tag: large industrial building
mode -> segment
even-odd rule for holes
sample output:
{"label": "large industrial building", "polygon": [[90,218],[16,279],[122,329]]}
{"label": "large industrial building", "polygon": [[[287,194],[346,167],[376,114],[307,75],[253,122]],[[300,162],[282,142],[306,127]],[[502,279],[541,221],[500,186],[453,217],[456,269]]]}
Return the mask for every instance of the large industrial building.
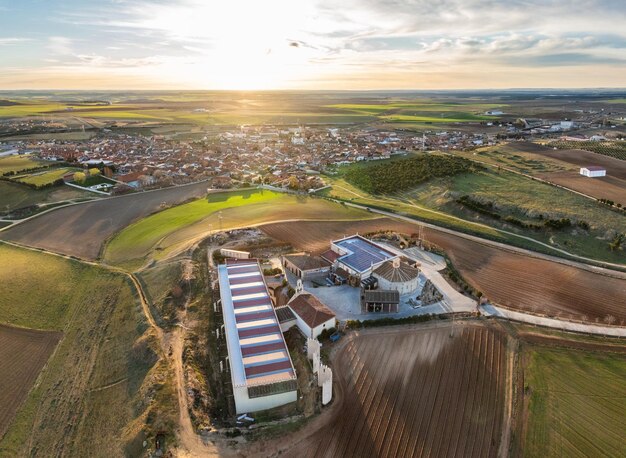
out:
{"label": "large industrial building", "polygon": [[331,260],[335,266],[344,270],[349,274],[362,279],[369,277],[375,269],[384,263],[397,257],[397,255],[377,244],[359,235],[354,235],[335,241],[331,242],[331,250],[321,255],[326,259]]}
{"label": "large industrial building", "polygon": [[270,298],[259,263],[256,259],[228,259],[225,264],[219,266],[218,271],[226,341],[228,350],[230,371],[237,414],[264,410],[297,401],[297,387],[296,374],[280,328],[278,319]]}

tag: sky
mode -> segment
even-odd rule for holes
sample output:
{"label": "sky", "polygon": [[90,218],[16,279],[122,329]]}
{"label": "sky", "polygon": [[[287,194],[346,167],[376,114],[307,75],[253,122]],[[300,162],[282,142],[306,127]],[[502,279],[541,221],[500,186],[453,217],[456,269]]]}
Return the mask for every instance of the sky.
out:
{"label": "sky", "polygon": [[339,89],[468,89],[626,87],[626,0],[302,0],[0,0],[0,89]]}

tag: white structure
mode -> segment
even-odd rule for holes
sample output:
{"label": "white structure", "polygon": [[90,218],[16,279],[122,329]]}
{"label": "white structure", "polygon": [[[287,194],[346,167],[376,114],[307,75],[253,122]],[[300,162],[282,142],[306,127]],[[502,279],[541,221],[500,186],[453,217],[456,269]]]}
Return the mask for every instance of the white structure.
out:
{"label": "white structure", "polygon": [[315,339],[307,338],[307,355],[308,359],[312,360],[313,371],[317,376],[318,387],[322,387],[322,404],[327,405],[332,399],[332,370],[327,366],[320,362],[320,352],[321,344]]}
{"label": "white structure", "polygon": [[297,383],[296,374],[280,328],[278,319],[270,298],[259,263],[256,259],[244,260],[228,259],[227,263],[218,267],[221,303],[224,321],[224,335],[226,339],[230,372],[237,414],[265,410],[297,401]]}
{"label": "white structure", "polygon": [[584,176],[591,177],[601,177],[606,176],[606,171],[607,170],[602,167],[596,166],[588,166],[580,169],[580,174]]}
{"label": "white structure", "polygon": [[250,253],[246,251],[242,251],[225,248],[221,248],[220,251],[221,255],[229,258],[240,259],[249,259],[250,257]]}
{"label": "white structure", "polygon": [[373,271],[372,276],[378,280],[379,288],[383,290],[393,290],[398,291],[401,295],[413,293],[419,287],[419,269],[401,261],[398,257],[390,261],[387,261]]}
{"label": "white structure", "polygon": [[296,320],[296,324],[300,331],[308,338],[316,339],[325,329],[330,329],[336,327],[336,316],[332,310],[322,303],[312,294],[304,292],[302,288],[302,283],[298,279],[298,286],[295,294],[289,302],[288,306],[295,316]]}
{"label": "white structure", "polygon": [[500,110],[488,110],[490,111],[486,111],[485,114],[491,116],[497,116],[505,114]]}

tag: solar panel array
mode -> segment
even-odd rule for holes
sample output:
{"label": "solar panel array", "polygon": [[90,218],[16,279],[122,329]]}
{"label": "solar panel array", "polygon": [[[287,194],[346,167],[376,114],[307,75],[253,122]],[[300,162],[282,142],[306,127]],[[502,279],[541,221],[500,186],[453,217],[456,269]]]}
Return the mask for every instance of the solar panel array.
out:
{"label": "solar panel array", "polygon": [[229,340],[229,354],[233,371],[234,383],[252,385],[292,379],[295,375],[290,357],[259,265],[256,260],[245,260],[229,261],[219,268],[222,303],[226,333]]}
{"label": "solar panel array", "polygon": [[348,252],[347,254],[339,258],[339,261],[357,271],[358,272],[363,272],[370,268],[373,264],[377,264],[395,257],[394,254],[363,238],[358,236],[354,236],[349,238],[334,242],[335,245]]}

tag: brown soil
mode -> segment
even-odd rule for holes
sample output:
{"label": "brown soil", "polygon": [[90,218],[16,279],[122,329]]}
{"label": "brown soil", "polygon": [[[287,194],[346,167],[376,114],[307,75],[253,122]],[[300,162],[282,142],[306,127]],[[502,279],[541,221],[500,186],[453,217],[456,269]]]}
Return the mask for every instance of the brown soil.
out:
{"label": "brown soil", "polygon": [[188,199],[200,197],[206,194],[207,184],[202,182],[191,185],[176,187],[150,192],[139,193],[121,197],[96,201],[63,208],[39,216],[5,231],[0,234],[2,239],[20,243],[82,258],[93,260],[97,258],[103,243],[116,232],[137,220],[161,209],[162,204],[169,205],[180,203]]}
{"label": "brown soil", "polygon": [[42,369],[62,336],[61,332],[43,331],[11,327],[0,324],[0,438],[2,438],[18,409],[24,401]]}
{"label": "brown soil", "polygon": [[605,167],[607,171],[607,176],[618,178],[622,180],[626,180],[626,161],[583,150],[575,149],[566,150],[558,149],[555,150],[551,148],[533,143],[527,142],[511,143],[511,146],[521,151],[536,154],[541,156],[555,159],[582,167],[591,165],[595,165]]}
{"label": "brown soil", "polygon": [[[425,239],[443,248],[464,278],[474,287],[484,293],[485,297],[495,303],[518,310],[594,322],[602,322],[609,314],[616,318],[615,325],[626,321],[626,310],[623,305],[626,294],[626,281],[566,265],[509,251],[432,229],[425,229],[424,234]],[[261,227],[268,235],[291,244],[298,249],[319,253],[329,249],[330,240],[357,232],[362,233],[384,229],[407,233],[416,232],[417,226],[407,222],[400,222],[385,218],[375,220],[352,222],[298,222],[269,224]]]}
{"label": "brown soil", "polygon": [[457,326],[452,333],[450,326],[420,330],[401,328],[391,331],[356,335],[345,345],[333,363],[335,382],[342,395],[334,414],[322,428],[287,450],[283,450],[282,456],[304,457],[323,456],[368,456],[385,457],[408,456],[497,456],[500,443],[505,399],[506,363],[506,334],[483,326]]}
{"label": "brown soil", "polygon": [[540,174],[538,176],[543,179],[559,185],[561,185],[599,199],[608,199],[626,206],[626,181],[612,176],[592,178],[583,176],[576,172],[565,171],[559,172]]}

